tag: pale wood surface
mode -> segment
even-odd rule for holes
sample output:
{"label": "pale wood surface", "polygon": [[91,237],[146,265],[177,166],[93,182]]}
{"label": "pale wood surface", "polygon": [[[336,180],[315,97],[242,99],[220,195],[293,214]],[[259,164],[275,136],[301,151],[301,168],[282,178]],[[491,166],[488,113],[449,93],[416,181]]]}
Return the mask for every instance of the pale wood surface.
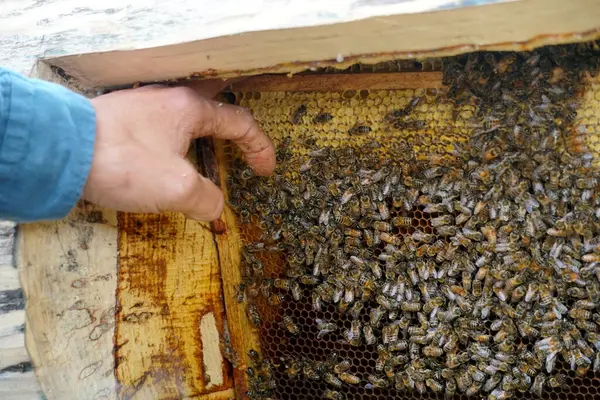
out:
{"label": "pale wood surface", "polygon": [[[264,25],[263,30],[147,49],[66,56],[49,60],[52,65],[56,65],[85,85],[93,87],[127,84],[136,81],[152,81],[195,76],[228,76],[249,75],[268,72],[296,72],[315,67],[333,65],[344,67],[357,62],[373,62],[393,58],[408,58],[446,55],[484,49],[521,50],[545,44],[560,43],[596,37],[600,31],[600,3],[596,0],[521,0],[521,1],[424,13],[391,15],[385,13],[354,21],[326,20],[329,24],[288,29],[268,30],[274,23]],[[337,2],[331,9],[337,11],[337,4],[353,3],[357,9],[362,5],[389,3],[380,1]],[[270,14],[273,20],[279,20],[278,14]],[[293,1],[288,3],[292,10],[297,3]],[[243,17],[240,21],[246,32]]]}
{"label": "pale wood surface", "polygon": [[63,221],[20,225],[19,262],[23,289],[27,298],[26,309],[27,314],[26,339],[27,348],[32,358],[40,384],[49,399],[79,398],[84,399],[116,399],[116,381],[114,375],[113,343],[116,303],[114,295],[117,283],[117,220],[115,212],[97,209],[88,204],[81,203]]}
{"label": "pale wood surface", "polygon": [[[169,1],[147,0],[3,0],[0,4],[0,64],[26,74],[30,72],[35,61],[41,57],[54,57],[104,51],[140,49],[255,31],[293,28],[346,22],[364,18],[458,7],[468,2],[463,0],[395,0],[391,1],[363,0],[295,0],[291,1],[275,0],[221,0],[217,2],[206,0],[175,0]],[[503,0],[481,0],[487,4]],[[337,52],[343,49],[331,49]]]}

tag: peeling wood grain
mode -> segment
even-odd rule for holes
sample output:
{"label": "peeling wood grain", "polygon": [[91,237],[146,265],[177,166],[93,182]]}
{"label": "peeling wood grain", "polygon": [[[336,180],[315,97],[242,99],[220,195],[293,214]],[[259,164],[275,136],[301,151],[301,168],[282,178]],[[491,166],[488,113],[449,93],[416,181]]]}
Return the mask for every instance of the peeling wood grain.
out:
{"label": "peeling wood grain", "polygon": [[[63,221],[20,225],[19,246],[19,268],[26,298],[27,323],[26,334],[27,347],[36,368],[36,373],[47,399],[60,399],[71,398],[75,394],[78,399],[100,399],[99,392],[106,399],[116,399],[116,384],[112,357],[117,269],[117,252],[116,213],[99,209],[82,201]],[[78,287],[74,282],[89,282],[85,287]],[[89,218],[95,215],[103,218]],[[105,279],[95,279],[101,275]]]}
{"label": "peeling wood grain", "polygon": [[214,386],[218,386],[222,385],[224,380],[222,367],[224,360],[220,350],[220,336],[214,315],[214,313],[210,312],[201,317],[199,329],[201,337],[203,353],[202,356],[206,389],[210,389]]}
{"label": "peeling wood grain", "polygon": [[224,314],[219,265],[212,233],[206,224],[186,219],[182,214],[170,213],[160,215],[119,213],[119,267],[118,301],[115,358],[117,378],[121,386],[118,397],[141,399],[149,398],[166,399],[197,396],[230,388],[233,384],[227,363],[219,363],[220,375],[214,372],[214,363],[209,363],[214,381],[206,382],[206,361],[202,356],[219,350],[218,341],[209,341],[215,348],[205,349],[200,329],[202,318],[208,313],[212,314],[216,332],[222,331]]}

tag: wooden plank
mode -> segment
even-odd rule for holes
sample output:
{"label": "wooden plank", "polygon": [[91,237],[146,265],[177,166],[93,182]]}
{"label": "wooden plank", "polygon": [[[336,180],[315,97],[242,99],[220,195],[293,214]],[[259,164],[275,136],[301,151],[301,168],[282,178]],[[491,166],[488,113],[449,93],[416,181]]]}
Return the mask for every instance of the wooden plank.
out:
{"label": "wooden plank", "polygon": [[194,397],[233,388],[229,367],[220,351],[220,336],[224,328],[224,316],[219,265],[213,236],[207,224],[186,219],[182,214],[168,213],[160,215],[119,213],[119,279],[117,295],[119,305],[115,341],[116,375],[120,385],[119,397],[129,399],[165,399]]}
{"label": "wooden plank", "polygon": [[[334,20],[319,24],[319,20],[312,26],[288,29],[280,24],[276,29],[223,36],[189,42],[179,41],[172,45],[143,49],[128,50],[79,54],[47,59],[50,64],[59,67],[86,86],[97,87],[127,84],[138,81],[153,81],[196,76],[208,77],[217,76],[225,77],[266,73],[292,73],[311,68],[333,65],[343,68],[358,62],[375,62],[398,58],[420,58],[487,49],[500,50],[523,50],[546,44],[564,43],[591,39],[600,35],[600,9],[596,0],[527,0],[424,13],[395,15],[373,13],[369,18],[340,23]],[[371,6],[371,2],[361,2],[355,6]],[[241,31],[246,31],[243,17],[240,21]],[[346,7],[336,3],[333,10]],[[294,1],[289,5],[292,9],[299,4]],[[264,25],[261,29],[268,29],[270,25]]]}
{"label": "wooden plank", "polygon": [[231,91],[236,92],[256,91],[261,92],[286,91],[336,91],[369,89],[373,90],[384,89],[415,89],[424,87],[433,88],[442,87],[442,72],[411,72],[397,73],[372,73],[338,74],[295,75],[291,77],[284,75],[262,75],[250,77],[231,85]]}
{"label": "wooden plank", "polygon": [[115,304],[115,293],[117,278],[117,253],[116,213],[99,209],[89,204],[82,202],[62,221],[20,225],[19,266],[23,288],[26,298],[26,344],[36,370],[37,376],[47,398],[52,399],[76,398],[81,399],[116,399],[113,353],[113,339]]}
{"label": "wooden plank", "polygon": [[[221,276],[223,283],[223,291],[228,323],[228,335],[225,339],[228,351],[228,357],[233,367],[233,377],[237,399],[244,399],[248,388],[246,370],[249,365],[247,355],[251,348],[260,352],[259,329],[252,325],[247,316],[245,303],[236,302],[236,295],[238,286],[242,281],[240,264],[241,260],[240,252],[242,244],[241,238],[235,215],[229,207],[225,206],[223,218],[227,228],[225,233],[215,235],[221,268]],[[225,165],[224,141],[215,141],[215,149],[221,182],[227,182],[227,175]],[[222,189],[226,199],[228,194],[226,185],[223,185]]]}
{"label": "wooden plank", "polygon": [[[336,0],[270,0],[266,8],[263,0],[247,0],[241,3],[237,0],[223,0],[216,2],[209,0],[172,0],[167,2],[159,0],[107,0],[103,1],[89,0],[3,0],[0,15],[2,34],[0,38],[0,65],[28,75],[32,65],[38,58],[80,54],[93,52],[129,50],[181,43],[260,30],[284,29],[346,22],[370,17],[429,11],[442,8],[457,8],[470,4],[473,0],[401,0],[393,1],[365,0],[340,1]],[[477,0],[487,3],[505,0]]]}
{"label": "wooden plank", "polygon": [[22,372],[10,372],[0,373],[0,398],[3,400],[39,400],[43,398],[39,391],[39,386],[30,383],[35,382],[35,373],[30,369]]}

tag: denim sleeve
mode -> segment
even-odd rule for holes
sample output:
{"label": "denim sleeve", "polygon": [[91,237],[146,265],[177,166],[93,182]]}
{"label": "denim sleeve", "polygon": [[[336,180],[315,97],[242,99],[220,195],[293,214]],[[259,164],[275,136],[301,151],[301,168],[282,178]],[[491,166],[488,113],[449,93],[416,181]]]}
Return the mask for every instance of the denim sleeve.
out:
{"label": "denim sleeve", "polygon": [[58,85],[38,80],[29,79],[0,67],[0,219],[22,222],[62,218],[67,214],[80,197],[91,167],[96,129],[96,117],[94,108],[89,100]]}

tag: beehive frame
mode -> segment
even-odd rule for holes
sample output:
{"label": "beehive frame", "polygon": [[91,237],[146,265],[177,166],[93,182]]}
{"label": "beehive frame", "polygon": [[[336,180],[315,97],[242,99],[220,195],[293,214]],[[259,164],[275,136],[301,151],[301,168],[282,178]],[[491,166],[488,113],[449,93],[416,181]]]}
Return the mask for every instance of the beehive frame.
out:
{"label": "beehive frame", "polygon": [[[316,139],[316,146],[344,146],[350,143],[362,143],[363,139],[352,134],[352,124],[357,120],[362,121],[376,131],[380,132],[385,128],[381,123],[391,110],[406,107],[410,100],[419,97],[424,100],[420,103],[423,112],[429,113],[426,124],[434,131],[422,130],[416,138],[409,133],[398,132],[392,135],[367,133],[368,137],[364,142],[402,139],[424,160],[432,153],[442,154],[451,149],[453,143],[467,140],[471,130],[460,121],[469,118],[470,106],[456,108],[447,104],[434,105],[439,91],[444,91],[437,73],[424,74],[412,73],[381,74],[381,79],[373,80],[370,74],[324,75],[318,77],[320,90],[315,91],[311,76],[298,77],[295,81],[280,82],[278,78],[268,79],[259,77],[232,88],[240,104],[250,108],[268,133],[281,145],[283,138],[292,138],[291,142],[285,145],[298,155],[306,155],[303,141],[311,137]],[[318,317],[338,322],[342,320],[330,313],[313,313],[309,304],[300,303],[288,310],[301,328],[303,334],[299,337],[287,334],[281,326],[281,314],[277,305],[270,310],[265,306],[259,305],[259,310],[267,320],[260,330],[259,336],[269,357],[276,358],[283,354],[301,357],[309,355],[323,361],[327,353],[335,350],[344,354],[360,354],[369,356],[369,352],[360,350],[356,353],[334,343],[317,342],[311,335],[316,334],[313,318]],[[584,126],[588,133],[596,131],[592,126],[597,123],[594,114],[598,95],[595,91],[598,84],[597,77],[586,82],[586,89],[578,110],[577,127]],[[569,377],[567,383],[577,398],[596,398],[592,383],[598,378],[576,378]],[[321,393],[309,390],[298,380],[282,378],[278,382],[285,382],[283,392],[290,398],[316,397]],[[426,233],[430,233],[429,220],[437,215],[424,214],[418,209],[414,214],[408,214]],[[281,276],[285,260],[269,260],[265,269],[271,277]],[[315,123],[314,117],[325,111],[330,112],[335,121],[332,125]],[[220,142],[218,151],[221,168],[228,165],[230,155]],[[597,152],[597,135],[590,133],[585,144]],[[307,110],[298,122],[289,122],[300,105]],[[448,132],[443,127],[451,123],[453,134],[445,137],[434,132]],[[234,241],[239,241],[240,229],[232,226]],[[257,348],[255,338],[246,348],[246,352]],[[222,173],[221,182],[227,182],[227,176]],[[544,396],[562,396],[551,392]],[[377,82],[373,87],[368,84],[373,81]],[[256,239],[250,232],[250,240]],[[390,90],[383,90],[385,84]],[[410,233],[415,228],[408,228]]]}

